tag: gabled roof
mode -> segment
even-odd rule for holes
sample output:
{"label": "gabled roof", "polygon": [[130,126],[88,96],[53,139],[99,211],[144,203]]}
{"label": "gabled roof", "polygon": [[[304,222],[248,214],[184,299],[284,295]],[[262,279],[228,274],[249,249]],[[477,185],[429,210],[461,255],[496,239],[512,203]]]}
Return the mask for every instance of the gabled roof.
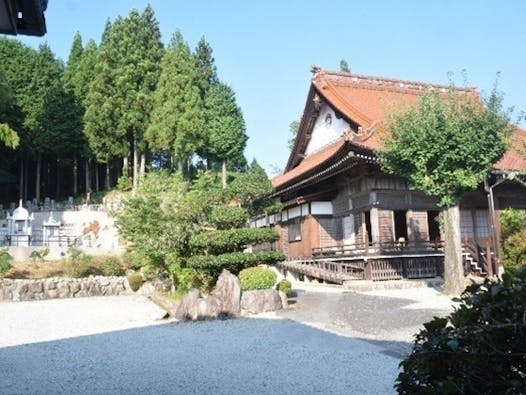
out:
{"label": "gabled roof", "polygon": [[[314,66],[312,81],[299,131],[284,172],[272,179],[275,189],[293,181],[302,178],[321,166],[346,145],[348,149],[355,147],[371,152],[382,147],[381,135],[384,131],[384,121],[390,113],[406,110],[408,107],[416,105],[421,96],[429,90],[435,90],[441,93],[448,93],[449,86],[339,72],[326,71]],[[345,136],[323,148],[306,156],[305,153],[319,109],[314,103],[320,100],[324,101],[340,116],[359,128],[355,131],[348,131]],[[517,169],[526,170],[526,160],[520,152],[526,141],[526,132],[518,128],[513,137],[513,145],[495,166],[496,169],[505,170]],[[457,91],[478,97],[476,88],[457,88]]]}

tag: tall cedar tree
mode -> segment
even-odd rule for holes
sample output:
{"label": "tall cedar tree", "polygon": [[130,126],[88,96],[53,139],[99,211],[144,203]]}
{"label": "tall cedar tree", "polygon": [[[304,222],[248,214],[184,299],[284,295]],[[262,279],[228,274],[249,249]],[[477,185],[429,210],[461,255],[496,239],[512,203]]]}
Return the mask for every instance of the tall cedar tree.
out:
{"label": "tall cedar tree", "polygon": [[205,99],[207,93],[211,87],[219,82],[217,74],[217,70],[215,64],[215,60],[213,56],[213,50],[203,35],[198,43],[195,50],[194,56],[196,64],[199,82],[198,82],[201,92],[203,100]]}
{"label": "tall cedar tree", "polygon": [[233,90],[227,85],[223,83],[217,83],[211,87],[206,99],[208,139],[207,150],[212,160],[222,163],[222,184],[224,189],[226,187],[227,179],[226,173],[228,161],[234,160],[243,154],[248,138],[245,132],[246,128],[241,109],[237,106]]}
{"label": "tall cedar tree", "polygon": [[379,152],[380,162],[385,170],[407,179],[414,188],[439,199],[439,206],[444,207],[445,255],[444,277],[446,294],[459,295],[464,289],[464,282],[460,233],[459,203],[464,192],[478,187],[487,177],[493,164],[505,153],[507,138],[512,130],[508,115],[501,112],[501,98],[494,90],[485,107],[471,96],[459,93],[452,89],[448,98],[441,97],[435,91],[424,95],[417,106],[391,118],[388,126],[390,137],[386,139],[385,148]]}
{"label": "tall cedar tree", "polygon": [[[14,125],[20,139],[20,143],[16,151],[2,149],[0,158],[5,166],[1,167],[7,171],[5,178],[17,180],[15,174],[19,173],[18,182],[18,191],[20,200],[27,197],[24,193],[28,172],[29,163],[31,159],[30,153],[32,140],[29,135],[29,129],[26,124],[25,115],[29,111],[34,95],[28,82],[34,77],[34,65],[37,52],[33,49],[16,40],[0,37],[0,68],[5,78],[6,84],[9,88],[12,94],[13,102],[13,106],[7,114],[9,124]],[[17,168],[13,165],[16,164]]]}
{"label": "tall cedar tree", "polygon": [[146,145],[143,137],[150,121],[150,116],[153,106],[153,98],[160,71],[160,63],[164,53],[158,23],[154,15],[153,9],[148,5],[141,15],[134,9],[124,21],[123,29],[120,35],[121,40],[118,44],[118,54],[119,62],[117,71],[118,75],[116,81],[117,93],[119,97],[118,106],[118,129],[126,135],[131,144],[130,151],[133,156],[133,190],[136,191],[139,179],[139,158],[141,158],[141,174],[144,170]]}
{"label": "tall cedar tree", "polygon": [[163,50],[158,23],[155,19],[152,8],[148,6],[141,15],[133,9],[126,19],[117,18],[113,24],[108,23],[102,40],[97,63],[95,77],[88,94],[88,107],[86,111],[86,130],[90,147],[98,159],[107,163],[113,158],[119,156],[126,157],[133,154],[133,186],[137,186],[139,174],[138,163],[140,155],[144,164],[146,147],[143,136],[148,124],[153,102],[152,97],[158,79],[160,62],[163,55]]}
{"label": "tall cedar tree", "polygon": [[[195,49],[194,56],[197,68],[198,78],[198,84],[203,102],[206,102],[211,87],[219,82],[212,48],[203,36],[198,43]],[[205,140],[200,150],[197,152],[200,157],[206,160],[206,164],[207,168],[211,168],[212,163],[212,159],[210,158],[210,154],[207,150],[208,146],[208,135],[206,132],[205,136]],[[208,120],[205,112],[205,127],[208,131]]]}
{"label": "tall cedar tree", "polygon": [[152,149],[158,152],[168,152],[174,156],[184,174],[189,175],[190,159],[204,144],[205,135],[204,108],[199,87],[199,80],[195,61],[187,44],[184,40],[182,35],[178,30],[173,36],[162,61],[159,82],[154,97],[154,107],[151,118],[151,122],[146,134],[146,138]]}
{"label": "tall cedar tree", "polygon": [[120,134],[117,127],[118,117],[117,106],[119,98],[117,94],[116,83],[117,54],[116,50],[119,40],[117,36],[118,30],[122,29],[123,21],[119,16],[113,24],[107,21],[99,49],[96,53],[96,62],[93,68],[94,73],[84,100],[85,109],[84,120],[84,133],[87,139],[90,151],[98,162],[109,164],[112,159],[127,156],[128,152],[128,146],[124,135]]}
{"label": "tall cedar tree", "polygon": [[72,147],[73,153],[73,159],[72,157],[73,166],[70,166],[72,173],[73,196],[78,194],[79,162],[79,157],[84,156],[87,151],[87,142],[84,133],[84,124],[83,119],[85,110],[83,93],[86,89],[85,87],[89,82],[83,74],[81,67],[85,56],[80,33],[77,32],[74,36],[69,56],[64,71],[63,82],[66,93],[70,96],[74,103],[74,110],[71,115],[75,128],[73,131],[75,135],[74,146]]}
{"label": "tall cedar tree", "polygon": [[35,191],[35,199],[40,200],[42,167],[43,155],[47,156],[47,166],[59,156],[69,154],[72,143],[75,139],[73,134],[75,119],[71,119],[71,115],[75,112],[74,103],[70,96],[65,93],[62,84],[63,64],[56,59],[48,45],[44,44],[39,47],[34,66],[35,73],[29,85],[33,94],[33,102],[26,114],[25,122],[29,130],[31,138],[31,144],[30,149],[36,160]]}

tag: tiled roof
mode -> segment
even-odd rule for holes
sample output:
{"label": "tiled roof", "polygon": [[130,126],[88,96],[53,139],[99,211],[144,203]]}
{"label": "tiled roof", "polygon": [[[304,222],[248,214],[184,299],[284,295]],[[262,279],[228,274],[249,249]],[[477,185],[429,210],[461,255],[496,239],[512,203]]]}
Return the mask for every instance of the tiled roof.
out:
{"label": "tiled roof", "polygon": [[[381,140],[372,129],[381,128],[384,121],[389,114],[405,110],[409,107],[416,105],[421,96],[429,90],[436,90],[442,93],[448,92],[448,86],[384,78],[337,72],[332,72],[316,69],[312,81],[318,92],[334,107],[340,112],[358,124],[362,129],[361,145],[370,149],[379,149],[382,145]],[[476,95],[474,87],[466,89],[458,89],[458,91]]]}
{"label": "tiled roof", "polygon": [[345,138],[341,138],[319,150],[312,153],[308,156],[297,166],[291,170],[285,173],[282,173],[274,177],[271,181],[274,188],[284,185],[322,164],[334,156],[339,150],[343,148],[346,142]]}
{"label": "tiled roof", "polygon": [[507,170],[513,170],[526,171],[526,131],[522,129],[517,128],[512,135],[510,139],[510,146],[507,151],[503,156],[494,166],[495,169],[506,171]]}
{"label": "tiled roof", "polygon": [[[385,133],[384,122],[390,113],[402,111],[416,104],[422,95],[429,90],[435,90],[441,93],[447,93],[450,86],[408,81],[346,73],[325,71],[314,67],[314,75],[312,79],[312,85],[319,94],[335,109],[344,116],[358,124],[361,129],[357,134],[352,132],[302,159],[299,164],[288,171],[278,175],[271,180],[274,188],[281,187],[308,174],[328,161],[342,149],[348,140],[352,145],[374,151],[382,147],[381,133]],[[519,170],[526,171],[526,157],[518,151],[523,149],[526,138],[526,131],[518,128],[512,136],[512,145],[494,168],[502,170]],[[473,88],[457,88],[457,91],[477,97],[477,91]]]}

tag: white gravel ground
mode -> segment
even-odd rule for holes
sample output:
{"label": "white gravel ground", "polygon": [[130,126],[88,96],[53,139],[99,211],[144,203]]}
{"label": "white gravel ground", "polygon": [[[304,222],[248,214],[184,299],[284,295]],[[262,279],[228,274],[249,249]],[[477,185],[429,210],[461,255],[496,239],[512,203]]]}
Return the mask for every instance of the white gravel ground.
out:
{"label": "white gravel ground", "polygon": [[42,302],[0,303],[0,393],[5,394],[176,394],[352,394],[381,394],[394,393],[392,386],[397,373],[399,360],[381,352],[381,348],[369,343],[320,330],[286,319],[269,319],[257,318],[180,324],[172,322],[159,325],[162,311],[141,296],[53,300]]}

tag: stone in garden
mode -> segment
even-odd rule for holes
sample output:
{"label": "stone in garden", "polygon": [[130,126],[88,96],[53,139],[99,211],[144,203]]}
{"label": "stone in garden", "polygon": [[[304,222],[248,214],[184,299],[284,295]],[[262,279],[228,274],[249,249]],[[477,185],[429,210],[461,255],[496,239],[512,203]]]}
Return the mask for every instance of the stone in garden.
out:
{"label": "stone in garden", "polygon": [[258,314],[263,312],[274,311],[282,309],[282,301],[277,290],[273,289],[267,289],[263,290],[244,291],[241,298],[241,310],[242,314]]}
{"label": "stone in garden", "polygon": [[203,298],[197,300],[195,306],[196,306],[195,310],[190,312],[196,314],[192,316],[192,320],[206,320],[217,319],[221,313],[222,307],[222,303],[220,299],[214,295],[210,295],[209,297]]}
{"label": "stone in garden", "polygon": [[288,298],[286,294],[282,291],[278,291],[279,293],[280,298],[282,303],[282,308],[284,308],[284,309],[288,308]]}
{"label": "stone in garden", "polygon": [[217,281],[217,282],[211,294],[221,300],[222,306],[220,315],[229,317],[232,316],[238,316],[241,311],[240,303],[241,299],[241,288],[239,278],[226,270],[223,270]]}
{"label": "stone in garden", "polygon": [[196,303],[199,298],[200,294],[198,289],[192,288],[182,299],[180,304],[177,309],[175,313],[175,318],[178,320],[192,320],[191,310],[195,310]]}

